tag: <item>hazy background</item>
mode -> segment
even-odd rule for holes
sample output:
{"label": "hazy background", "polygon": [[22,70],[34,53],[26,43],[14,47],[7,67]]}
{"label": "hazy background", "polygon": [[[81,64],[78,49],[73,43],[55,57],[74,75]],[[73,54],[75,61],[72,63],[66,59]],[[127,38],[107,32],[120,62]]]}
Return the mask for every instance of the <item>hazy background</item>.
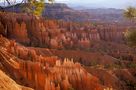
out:
{"label": "hazy background", "polygon": [[[111,8],[124,9],[128,7],[128,6],[132,6],[136,7],[136,0],[55,0],[56,3],[65,3],[72,7],[81,8]],[[4,3],[4,0],[0,0],[0,5],[3,6],[8,5]],[[11,1],[14,3],[15,2],[20,2],[23,0],[8,0]],[[47,1],[49,0],[44,0]]]}
{"label": "hazy background", "polygon": [[136,8],[136,0],[55,0],[56,2],[61,3],[66,3],[71,6],[76,7],[81,6],[79,7],[93,8],[115,8],[124,9],[128,7],[129,6],[135,6]]}

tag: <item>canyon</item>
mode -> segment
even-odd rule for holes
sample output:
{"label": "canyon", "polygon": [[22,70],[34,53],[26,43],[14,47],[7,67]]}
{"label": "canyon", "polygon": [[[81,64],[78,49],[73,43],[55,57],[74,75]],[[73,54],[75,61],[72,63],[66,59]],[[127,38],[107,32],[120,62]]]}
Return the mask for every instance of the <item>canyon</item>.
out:
{"label": "canyon", "polygon": [[[42,15],[45,18],[50,19],[54,19],[67,21],[80,22],[101,22],[112,23],[110,22],[114,23],[118,22],[123,23],[131,23],[128,20],[123,17],[123,15],[124,9],[119,9],[109,8],[105,9],[107,8],[98,8],[94,9],[92,8],[88,8],[88,9],[80,7],[80,6],[75,8],[71,7],[71,6],[64,3],[55,3],[53,4],[45,3],[45,5]],[[3,8],[2,10],[10,12],[22,13],[23,11],[23,13],[25,12],[21,9],[26,7],[30,5],[26,4],[15,4],[17,5],[13,5]]]}
{"label": "canyon", "polygon": [[[135,90],[136,86],[136,51],[131,47],[126,44],[126,39],[124,34],[128,31],[128,28],[135,28],[135,25],[128,23],[106,23],[76,22],[59,20],[53,19],[49,19],[41,17],[36,17],[36,16],[24,13],[0,12],[0,68],[0,72],[3,77],[7,77],[9,79],[6,81],[14,81],[13,90],[27,90],[31,89],[38,90]],[[5,84],[8,89],[8,85],[5,82]],[[2,86],[2,83],[0,83],[0,86]]]}

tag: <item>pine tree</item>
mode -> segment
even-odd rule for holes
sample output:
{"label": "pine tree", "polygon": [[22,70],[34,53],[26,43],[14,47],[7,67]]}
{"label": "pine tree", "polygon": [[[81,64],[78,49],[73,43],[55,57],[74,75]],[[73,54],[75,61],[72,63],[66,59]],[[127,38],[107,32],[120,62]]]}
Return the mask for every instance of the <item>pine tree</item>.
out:
{"label": "pine tree", "polygon": [[[128,30],[125,34],[125,35],[128,45],[135,47],[136,47],[136,30],[135,29],[133,30]],[[124,16],[129,19],[134,23],[136,22],[136,8],[132,7],[128,7],[126,11],[125,9]]]}
{"label": "pine tree", "polygon": [[136,19],[136,8],[132,7],[129,7],[125,10],[124,15],[125,17],[132,20],[133,18],[133,20]]}

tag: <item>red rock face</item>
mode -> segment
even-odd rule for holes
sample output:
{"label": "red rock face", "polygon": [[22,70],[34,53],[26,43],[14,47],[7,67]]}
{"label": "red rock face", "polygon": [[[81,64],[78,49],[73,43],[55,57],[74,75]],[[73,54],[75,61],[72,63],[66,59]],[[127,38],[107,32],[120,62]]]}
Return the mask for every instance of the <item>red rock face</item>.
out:
{"label": "red rock face", "polygon": [[0,29],[1,27],[0,33],[7,37],[11,39],[13,39],[22,44],[32,46],[45,47],[50,48],[65,49],[69,48],[68,49],[77,47],[78,48],[86,48],[84,47],[90,48],[90,43],[93,41],[99,41],[101,40],[119,42],[123,42],[124,37],[123,33],[125,30],[125,28],[119,28],[115,25],[111,26],[104,26],[106,25],[98,26],[93,26],[92,24],[84,23],[84,24],[68,22],[53,20],[45,20],[41,18],[37,19],[36,17],[29,15],[22,14],[8,13],[0,13]]}
{"label": "red rock face", "polygon": [[[5,66],[3,69],[15,80],[20,84],[31,87],[37,90],[67,90],[71,89],[80,90],[101,90],[106,87],[110,87],[114,88],[118,90],[129,90],[131,85],[135,85],[135,69],[128,69],[125,71],[123,70],[131,66],[136,60],[135,56],[135,52],[127,46],[122,44],[117,44],[116,42],[123,43],[124,36],[123,35],[125,28],[119,27],[114,27],[114,25],[109,25],[107,26],[103,24],[99,26],[99,25],[95,26],[87,23],[78,23],[68,22],[53,20],[45,20],[40,18],[38,19],[34,16],[22,14],[4,13],[0,13],[0,34],[8,38],[7,39],[1,36],[0,37],[0,60],[3,66]],[[26,48],[27,44],[29,46],[36,46],[34,47]],[[75,60],[64,59],[67,58],[72,58]],[[128,78],[128,81],[123,80]],[[125,76],[126,73],[129,77]],[[48,47],[46,48],[40,48],[42,47]],[[81,64],[74,62],[80,62]],[[11,41],[8,39],[13,39]],[[132,89],[136,87],[131,87]],[[25,46],[20,45],[24,44]]]}
{"label": "red rock face", "polygon": [[3,35],[7,36],[9,38],[16,40],[18,42],[25,44],[29,44],[30,41],[29,40],[27,31],[25,22],[21,22],[19,23],[15,17],[12,17],[15,15],[11,16],[10,15],[1,13],[0,17],[1,15],[1,27],[2,29],[0,30],[4,30]]}
{"label": "red rock face", "polygon": [[[2,37],[0,37],[0,49],[0,59],[2,63],[5,67],[6,72],[8,72],[17,82],[33,88],[37,90],[67,90],[71,89],[82,90],[103,90],[103,86],[99,84],[99,80],[95,77],[90,74],[78,63],[74,63],[73,60],[65,59],[62,61],[56,57],[48,57],[42,56],[37,55],[35,51],[24,47],[19,45],[12,41],[8,41],[8,40]],[[7,45],[6,47],[4,46]]]}

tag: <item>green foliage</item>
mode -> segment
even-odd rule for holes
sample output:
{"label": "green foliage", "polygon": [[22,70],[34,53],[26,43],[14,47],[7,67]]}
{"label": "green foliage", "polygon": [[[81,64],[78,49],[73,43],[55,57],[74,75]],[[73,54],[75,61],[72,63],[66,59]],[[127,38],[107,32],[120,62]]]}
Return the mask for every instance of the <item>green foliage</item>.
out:
{"label": "green foliage", "polygon": [[133,46],[131,47],[136,47],[136,30],[130,30],[132,31],[127,31],[125,34],[126,39],[128,43],[128,45]]}
{"label": "green foliage", "polygon": [[72,87],[69,87],[68,90],[76,90]]}
{"label": "green foliage", "polygon": [[136,17],[136,8],[132,7],[129,7],[125,10],[124,15],[125,17],[129,19],[135,19]]}
{"label": "green foliage", "polygon": [[[27,7],[23,7],[22,10],[27,13],[29,13],[39,16],[43,15],[42,14],[43,9],[44,11],[45,5],[45,0],[28,0],[28,2],[26,3],[28,3]],[[48,0],[49,3],[53,3],[55,1],[53,0]]]}
{"label": "green foliage", "polygon": [[93,66],[95,66],[99,64],[95,61],[91,61],[90,65]]}
{"label": "green foliage", "polygon": [[109,69],[114,69],[115,68],[119,69],[124,68],[120,65],[116,64],[106,64],[104,67],[104,68]]}
{"label": "green foliage", "polygon": [[[136,30],[130,30],[132,31],[127,31],[125,34],[125,36],[129,45],[135,47],[136,47]],[[135,21],[136,19],[136,8],[132,7],[128,7],[126,11],[125,9],[124,15],[125,17],[132,20],[133,21]]]}
{"label": "green foliage", "polygon": [[41,15],[44,8],[44,0],[40,0],[40,2],[36,1],[32,3],[33,9],[34,7],[33,14],[37,15]]}
{"label": "green foliage", "polygon": [[128,68],[132,68],[136,69],[136,63],[131,62],[133,63],[128,64]]}

